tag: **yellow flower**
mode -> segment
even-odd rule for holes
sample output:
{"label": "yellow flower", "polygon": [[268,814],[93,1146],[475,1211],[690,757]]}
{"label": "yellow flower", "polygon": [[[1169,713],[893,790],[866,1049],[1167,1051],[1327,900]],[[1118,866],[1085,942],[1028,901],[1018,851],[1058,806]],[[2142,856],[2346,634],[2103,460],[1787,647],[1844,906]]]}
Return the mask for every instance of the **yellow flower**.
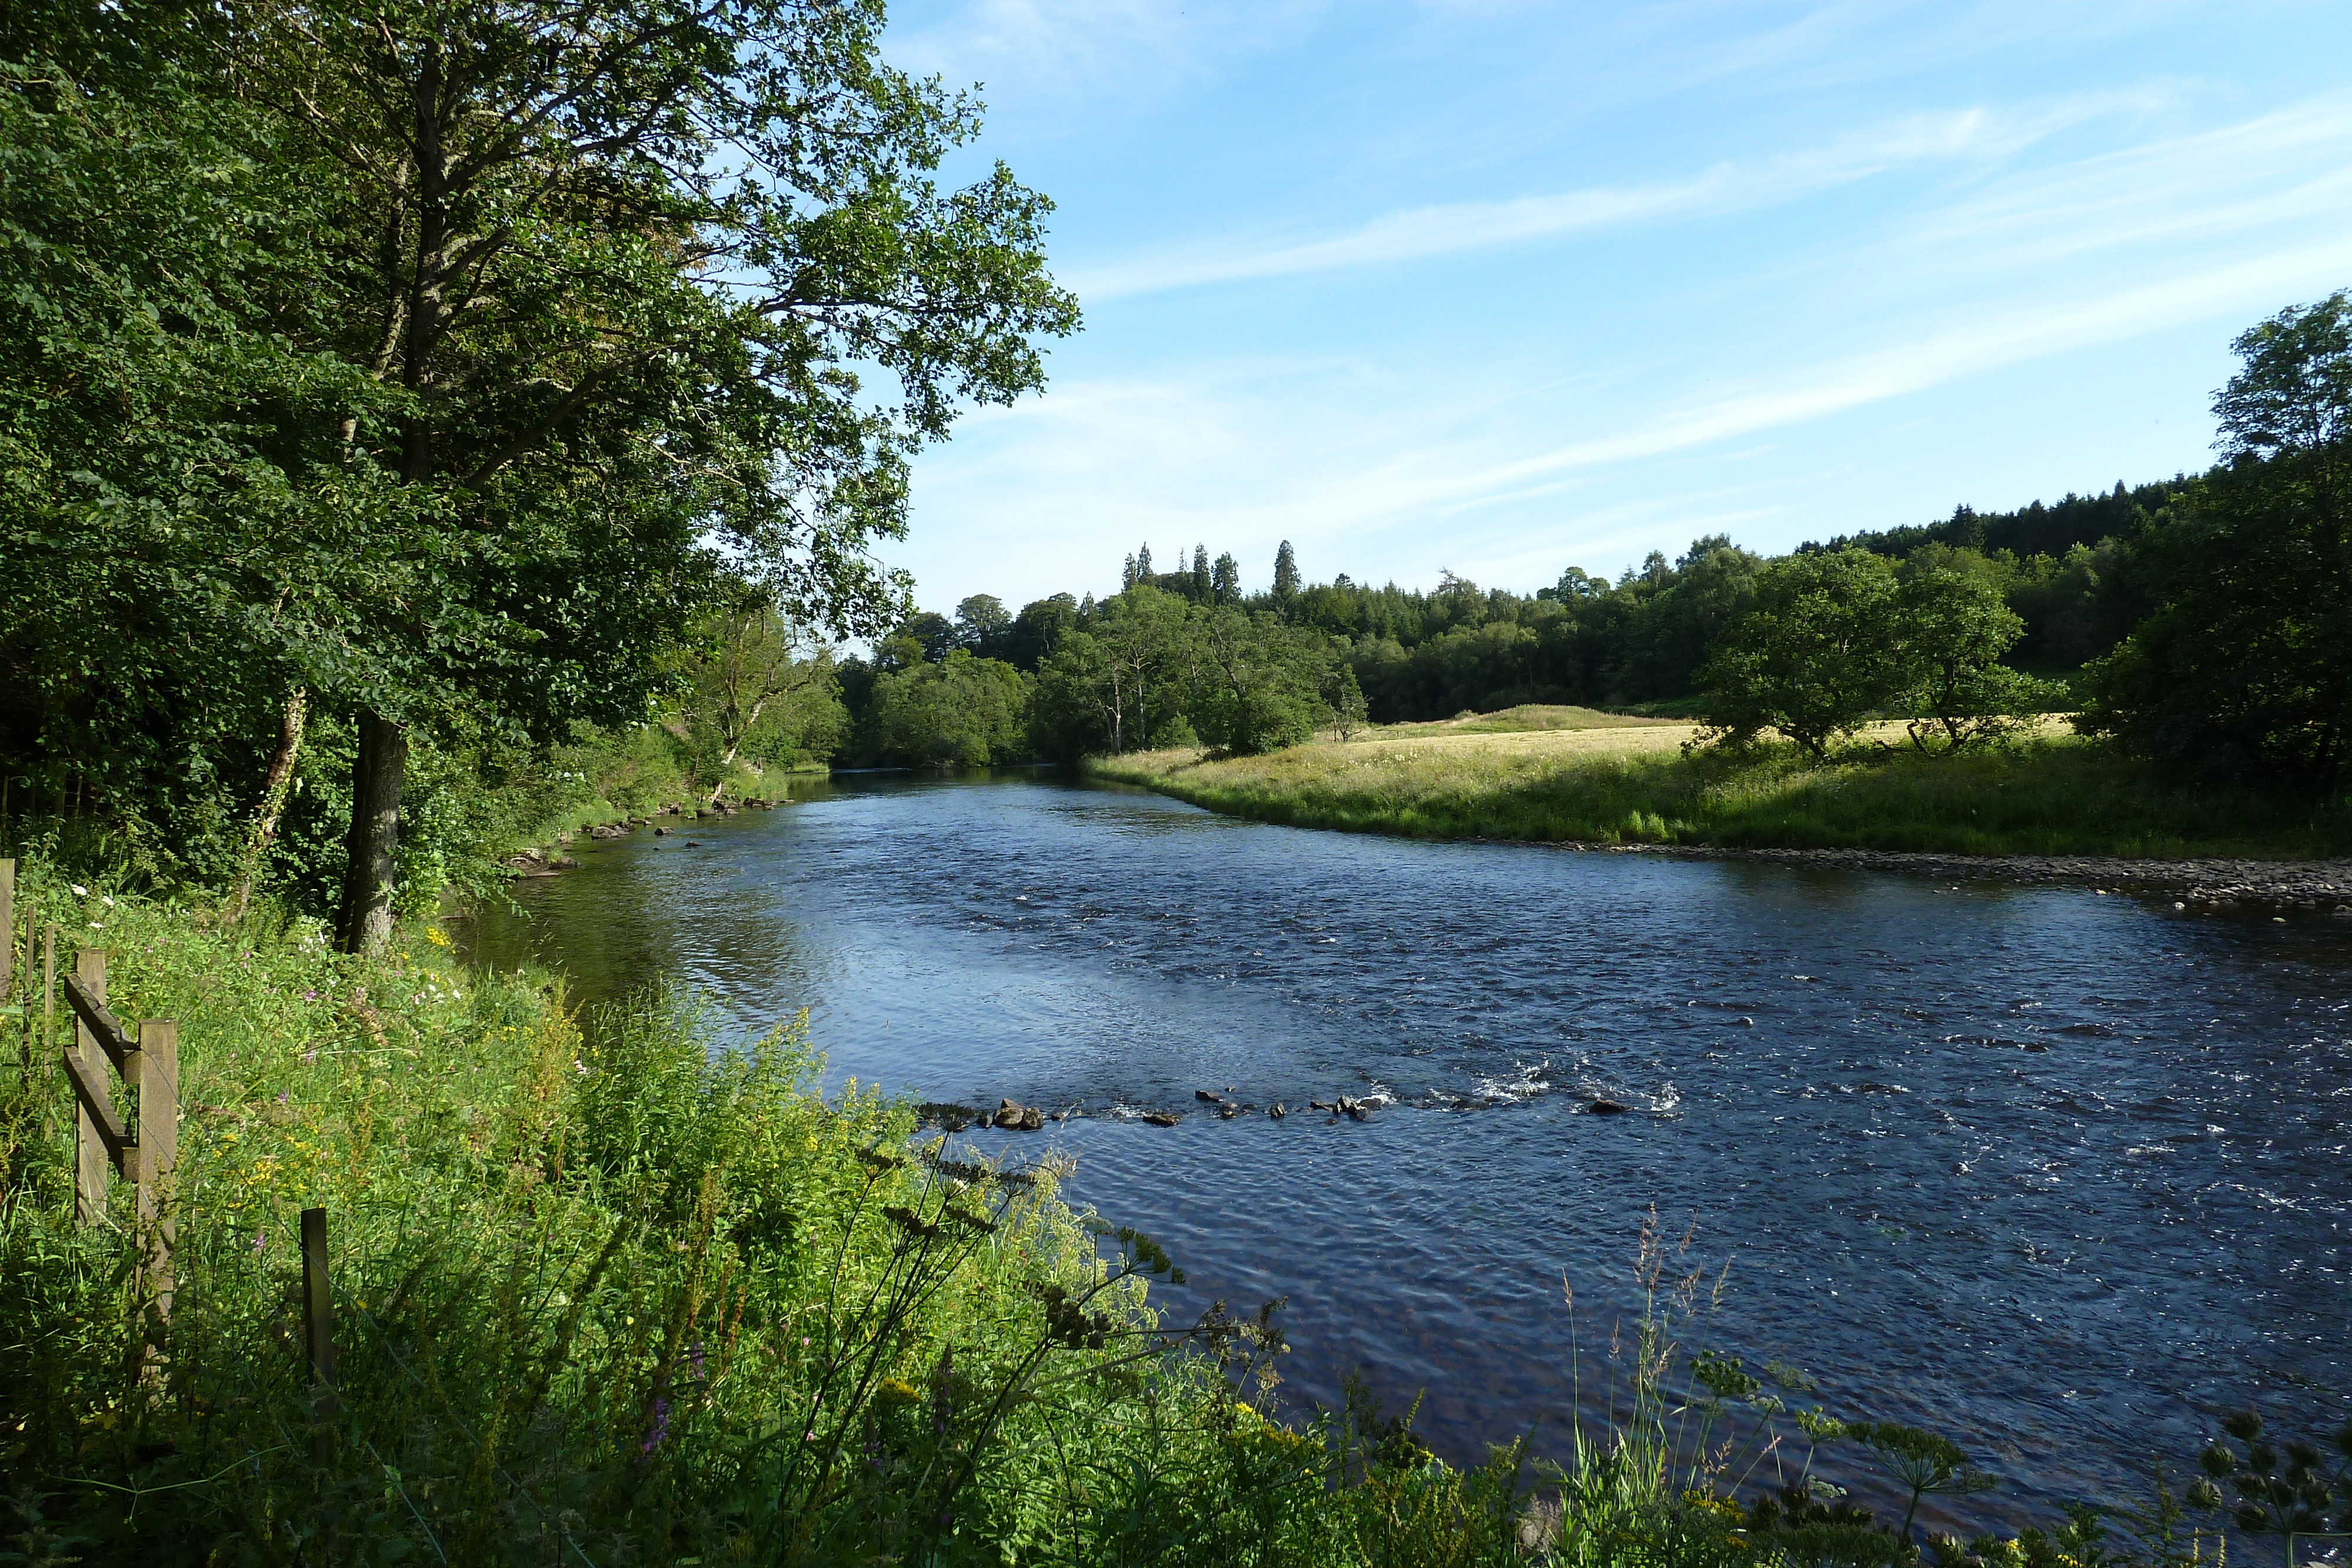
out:
{"label": "yellow flower", "polygon": [[435,927],[428,927],[425,934],[429,941],[437,946],[447,947],[450,944],[450,939],[443,931]]}

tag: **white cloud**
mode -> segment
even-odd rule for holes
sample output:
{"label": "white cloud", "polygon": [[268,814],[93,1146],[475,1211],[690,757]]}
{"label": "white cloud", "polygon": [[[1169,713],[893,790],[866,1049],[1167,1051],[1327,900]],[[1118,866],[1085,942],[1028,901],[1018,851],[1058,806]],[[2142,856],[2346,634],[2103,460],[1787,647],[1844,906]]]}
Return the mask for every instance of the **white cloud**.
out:
{"label": "white cloud", "polygon": [[1541,237],[1664,220],[1724,214],[1779,204],[1913,164],[1963,159],[1991,161],[2006,157],[2063,128],[2124,106],[2143,107],[2145,98],[2077,99],[2020,112],[1976,109],[1907,116],[1813,149],[1747,163],[1726,162],[1683,180],[1649,184],[1596,188],[1510,200],[1432,205],[1387,215],[1340,235],[1239,250],[1179,252],[1075,271],[1066,279],[1084,300],[1101,300],[1187,287],[1273,277],[1430,257]]}

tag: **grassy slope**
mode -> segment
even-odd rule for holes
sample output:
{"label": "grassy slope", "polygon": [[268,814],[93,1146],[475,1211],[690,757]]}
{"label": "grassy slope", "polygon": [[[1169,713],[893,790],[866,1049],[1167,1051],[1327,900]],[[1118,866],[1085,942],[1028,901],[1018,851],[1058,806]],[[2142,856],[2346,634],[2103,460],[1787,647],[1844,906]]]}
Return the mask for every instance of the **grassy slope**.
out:
{"label": "grassy slope", "polygon": [[[907,1111],[863,1092],[823,1102],[797,1028],[720,1052],[689,1010],[647,1004],[583,1034],[541,979],[471,976],[453,968],[431,927],[411,928],[382,964],[330,954],[313,925],[260,917],[221,930],[200,910],[76,890],[27,864],[19,907],[110,953],[110,994],[121,1017],[175,1016],[182,1047],[177,1295],[159,1377],[142,1382],[142,1313],[124,1186],[105,1227],[79,1230],[71,1218],[72,1108],[49,1045],[13,1017],[0,1030],[0,1558],[101,1563],[871,1562],[1361,1561],[1365,1541],[1402,1542],[1396,1562],[1510,1560],[1512,1470],[1454,1471],[1397,1441],[1370,1467],[1355,1424],[1292,1431],[1260,1417],[1232,1387],[1269,1348],[1228,1323],[1179,1355],[1160,1350],[1146,1288],[1170,1267],[1145,1240],[1108,1249],[1055,1197],[1050,1167],[1021,1179],[928,1163]],[[342,1407],[313,1432],[298,1325],[298,1211],[315,1204],[329,1211]]]}
{"label": "grassy slope", "polygon": [[1267,756],[1208,762],[1192,752],[1147,753],[1090,763],[1096,776],[1145,786],[1222,812],[1296,825],[1423,836],[1811,848],[1851,847],[1969,853],[2310,856],[2352,852],[2352,809],[2297,804],[2242,792],[2162,788],[2127,759],[2054,730],[2018,752],[1931,758],[1861,745],[1828,767],[1806,768],[1786,750],[1748,759],[1682,748],[1697,733],[1691,725],[1630,719],[1577,709],[1520,709],[1506,715],[1373,730],[1343,744],[1310,744]]}

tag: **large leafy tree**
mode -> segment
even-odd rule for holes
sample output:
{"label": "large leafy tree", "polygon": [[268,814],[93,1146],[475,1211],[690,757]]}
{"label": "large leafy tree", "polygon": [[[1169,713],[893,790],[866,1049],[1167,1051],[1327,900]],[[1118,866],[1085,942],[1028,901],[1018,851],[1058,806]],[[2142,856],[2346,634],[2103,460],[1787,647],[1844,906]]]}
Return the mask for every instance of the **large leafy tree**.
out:
{"label": "large leafy tree", "polygon": [[2063,687],[2029,675],[2001,662],[2023,633],[2024,622],[2004,601],[1999,588],[1988,578],[1934,564],[1907,563],[1894,607],[1896,622],[1891,646],[1897,685],[1890,703],[1895,711],[1907,715],[1910,743],[1921,751],[1955,750],[2005,742],[2025,732],[2036,716],[2055,706],[2063,696]]}
{"label": "large leafy tree", "polygon": [[955,648],[940,663],[926,662],[879,675],[875,684],[868,716],[869,743],[874,756],[887,761],[935,769],[1026,760],[1024,714],[1026,696],[1024,679],[1012,665]]}
{"label": "large leafy tree", "polygon": [[2091,666],[2091,695],[2078,723],[2183,769],[2283,772],[2329,788],[2343,779],[2352,739],[2352,297],[2341,291],[2312,305],[2287,309],[2242,334],[2234,345],[2242,367],[2214,401],[2224,464],[2186,487],[2137,546],[2158,585],[2158,606],[2111,655]]}
{"label": "large leafy tree", "polygon": [[[341,936],[359,948],[389,931],[404,762],[412,729],[552,737],[575,720],[643,717],[672,642],[730,575],[754,579],[788,619],[838,633],[874,633],[905,612],[905,582],[874,563],[870,545],[904,528],[908,459],[971,401],[1010,400],[1043,381],[1036,339],[1075,326],[1076,308],[1043,271],[1043,201],[998,167],[968,189],[941,190],[935,170],[977,128],[977,103],[886,66],[874,0],[367,5],[329,12],[273,0],[193,12],[86,3],[9,12],[10,62],[69,40],[74,58],[34,61],[14,79],[10,146],[28,149],[8,190],[11,385],[26,386],[6,461],[26,555],[85,568],[53,625],[0,629],[0,653],[38,694],[71,693],[100,661],[74,640],[103,627],[114,703],[27,703],[37,756],[67,731],[125,733],[127,714],[219,775],[262,773],[286,695],[305,692],[358,731]],[[257,697],[192,726],[222,687]],[[213,741],[237,727],[257,737],[241,758]]]}
{"label": "large leafy tree", "polygon": [[390,417],[398,395],[331,352],[273,329],[284,304],[309,292],[308,240],[331,211],[318,187],[285,179],[266,124],[206,75],[213,20],[168,7],[33,4],[0,12],[0,558],[16,588],[0,615],[0,755],[21,811],[26,792],[82,802],[137,862],[163,875],[221,880],[234,874],[238,830],[230,808],[299,737],[304,685],[331,680],[348,653],[349,607],[379,594],[383,578],[362,541],[397,528],[414,498],[377,467],[345,462],[340,427]]}
{"label": "large leafy tree", "polygon": [[736,585],[721,606],[699,623],[675,658],[688,692],[680,713],[689,737],[710,760],[713,779],[710,798],[715,803],[723,793],[736,762],[764,723],[772,729],[792,709],[809,706],[813,696],[829,704],[835,680],[834,651],[778,613],[768,593],[749,585]]}
{"label": "large leafy tree", "polygon": [[1775,730],[1816,760],[1825,756],[1831,745],[1858,731],[1896,689],[1897,584],[1892,563],[1868,551],[1851,549],[1804,553],[1769,562],[1755,574],[1753,608],[1719,637],[1701,672],[1707,725],[1722,738],[1734,744],[1751,743],[1767,729]]}
{"label": "large leafy tree", "polygon": [[389,549],[407,590],[352,638],[359,746],[341,938],[365,948],[386,932],[407,727],[477,704],[535,731],[642,708],[665,637],[688,607],[664,576],[707,544],[763,584],[787,619],[845,634],[875,633],[904,609],[904,583],[875,564],[868,547],[904,529],[908,456],[944,434],[961,403],[1008,400],[1043,382],[1035,336],[1071,329],[1076,307],[1045,275],[1040,246],[1046,203],[999,167],[973,186],[942,192],[933,172],[978,126],[976,102],[890,68],[877,55],[884,9],[873,0],[593,0],[586,5],[395,0],[333,10],[262,0],[239,13],[227,54],[243,98],[274,115],[308,176],[344,197],[319,240],[320,288],[303,321],[309,337],[399,394],[394,418],[345,425],[355,454],[431,498]]}

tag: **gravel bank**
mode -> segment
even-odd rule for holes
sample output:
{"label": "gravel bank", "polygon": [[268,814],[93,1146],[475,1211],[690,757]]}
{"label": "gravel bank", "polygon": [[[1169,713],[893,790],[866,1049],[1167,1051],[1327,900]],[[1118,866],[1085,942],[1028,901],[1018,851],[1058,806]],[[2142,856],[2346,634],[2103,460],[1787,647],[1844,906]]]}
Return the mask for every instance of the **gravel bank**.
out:
{"label": "gravel bank", "polygon": [[1994,880],[2019,883],[2081,886],[2168,896],[2181,902],[2223,907],[2239,903],[2330,911],[2352,917],[2352,859],[2276,861],[2230,859],[2166,860],[2084,856],[1979,856],[1853,849],[1746,849],[1674,845],[1601,845],[1570,842],[1557,847],[1592,852],[1641,853],[1690,858],[1748,860],[1787,864],[1904,873],[1955,882]]}

